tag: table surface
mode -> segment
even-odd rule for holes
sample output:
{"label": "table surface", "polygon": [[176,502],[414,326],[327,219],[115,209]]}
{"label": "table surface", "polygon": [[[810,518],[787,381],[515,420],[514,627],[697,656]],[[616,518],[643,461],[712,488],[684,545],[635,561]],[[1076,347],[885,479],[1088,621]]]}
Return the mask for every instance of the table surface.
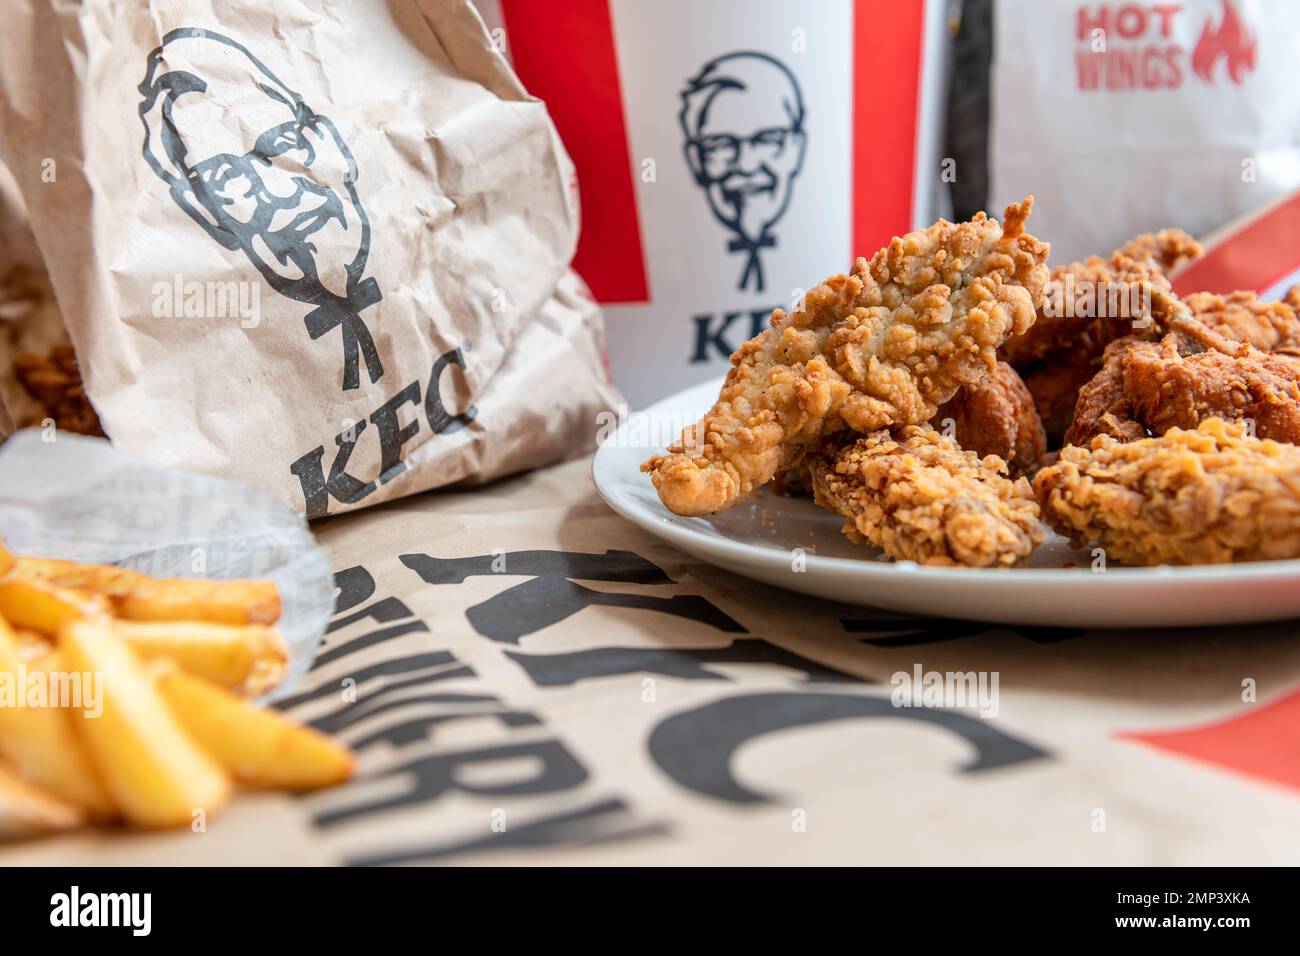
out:
{"label": "table surface", "polygon": [[1178,631],[1085,631],[1074,627],[1024,628],[907,617],[802,597],[698,563],[616,516],[595,496],[587,458],[475,490],[422,495],[312,525],[338,576],[340,603],[312,668],[287,711],[336,734],[358,750],[358,777],[341,788],[304,796],[244,794],[200,833],[91,832],[0,847],[2,864],[749,863],[862,863],[1293,864],[1300,861],[1300,646],[1297,623]]}

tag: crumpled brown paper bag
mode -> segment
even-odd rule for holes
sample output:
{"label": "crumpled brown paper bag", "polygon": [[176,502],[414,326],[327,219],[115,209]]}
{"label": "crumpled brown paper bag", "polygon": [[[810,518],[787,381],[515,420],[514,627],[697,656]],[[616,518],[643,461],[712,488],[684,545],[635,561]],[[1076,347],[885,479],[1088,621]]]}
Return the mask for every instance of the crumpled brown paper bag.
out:
{"label": "crumpled brown paper bag", "polygon": [[578,227],[572,168],[541,102],[529,98],[465,0],[268,4],[238,0],[54,3],[24,0],[0,11],[0,157],[19,185],[93,404],[108,435],[124,451],[154,462],[248,480],[313,518],[465,479],[480,480],[570,456],[593,443],[595,415],[616,400],[603,368],[600,314],[568,267]]}

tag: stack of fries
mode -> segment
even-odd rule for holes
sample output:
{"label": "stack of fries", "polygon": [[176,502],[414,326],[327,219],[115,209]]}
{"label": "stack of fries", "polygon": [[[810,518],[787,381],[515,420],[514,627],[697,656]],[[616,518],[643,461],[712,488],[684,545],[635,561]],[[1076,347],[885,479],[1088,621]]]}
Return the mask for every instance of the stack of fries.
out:
{"label": "stack of fries", "polygon": [[279,593],[274,582],[161,579],[109,566],[14,556],[0,542],[0,836],[29,835],[75,828],[89,822],[121,821],[141,827],[206,827],[206,817],[227,803],[234,783],[251,787],[302,790],[340,783],[352,774],[351,752],[323,735],[249,703],[246,698],[266,692],[283,678],[286,656],[283,640],[274,626],[280,615]]}

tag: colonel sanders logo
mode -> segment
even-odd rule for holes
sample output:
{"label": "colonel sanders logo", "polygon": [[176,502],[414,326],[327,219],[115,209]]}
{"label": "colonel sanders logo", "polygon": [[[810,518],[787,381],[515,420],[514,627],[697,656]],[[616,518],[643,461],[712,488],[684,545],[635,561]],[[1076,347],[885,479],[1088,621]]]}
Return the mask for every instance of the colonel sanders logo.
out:
{"label": "colonel sanders logo", "polygon": [[794,180],[801,168],[806,144],[803,101],[794,75],[778,60],[758,52],[738,52],[721,56],[707,63],[682,92],[681,126],[685,137],[685,156],[697,184],[704,190],[713,215],[734,234],[727,251],[746,255],[738,289],[764,290],[764,279],[760,251],[776,247],[776,237],[770,233],[790,203]]}
{"label": "colonel sanders logo", "polygon": [[158,177],[168,184],[173,201],[225,249],[241,251],[276,292],[315,307],[303,319],[313,341],[339,327],[344,355],[343,389],[359,387],[359,361],[363,358],[371,383],[379,380],[384,370],[361,312],[383,298],[374,278],[363,278],[370,244],[370,226],[356,189],[357,169],[354,157],[332,122],[312,109],[240,43],[210,30],[187,28],[171,31],[148,57],[139,110],[145,129],[144,158]]}

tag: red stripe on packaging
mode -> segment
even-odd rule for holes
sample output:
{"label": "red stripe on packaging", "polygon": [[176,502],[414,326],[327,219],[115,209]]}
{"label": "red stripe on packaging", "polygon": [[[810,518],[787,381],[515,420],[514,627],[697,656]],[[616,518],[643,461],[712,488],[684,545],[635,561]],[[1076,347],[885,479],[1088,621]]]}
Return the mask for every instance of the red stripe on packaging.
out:
{"label": "red stripe on packaging", "polygon": [[650,300],[611,14],[608,0],[502,0],[501,5],[512,61],[530,92],[544,101],[576,168],[581,198],[581,230],[573,265],[600,303],[643,303]]}
{"label": "red stripe on packaging", "polygon": [[1209,248],[1205,256],[1182,269],[1173,280],[1174,291],[1181,295],[1201,291],[1221,294],[1237,290],[1263,291],[1300,267],[1300,193],[1296,193],[1245,223]]}
{"label": "red stripe on packaging", "polygon": [[854,62],[852,120],[853,125],[851,257],[870,256],[894,237],[911,229],[918,124],[920,120],[919,95],[926,4],[917,2],[901,3],[896,0],[855,0],[853,16]]}

